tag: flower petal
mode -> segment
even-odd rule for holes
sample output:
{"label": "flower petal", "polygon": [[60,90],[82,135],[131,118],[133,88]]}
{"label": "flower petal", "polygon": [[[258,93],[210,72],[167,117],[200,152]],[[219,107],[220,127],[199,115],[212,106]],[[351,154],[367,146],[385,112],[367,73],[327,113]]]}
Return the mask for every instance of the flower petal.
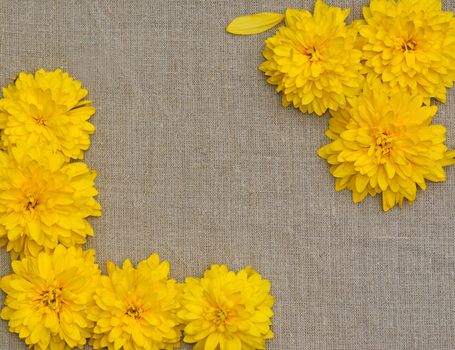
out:
{"label": "flower petal", "polygon": [[239,35],[248,35],[261,33],[266,31],[272,28],[278,24],[284,19],[284,15],[279,13],[273,13],[263,12],[265,13],[260,13],[237,17],[227,26],[226,31],[229,33]]}

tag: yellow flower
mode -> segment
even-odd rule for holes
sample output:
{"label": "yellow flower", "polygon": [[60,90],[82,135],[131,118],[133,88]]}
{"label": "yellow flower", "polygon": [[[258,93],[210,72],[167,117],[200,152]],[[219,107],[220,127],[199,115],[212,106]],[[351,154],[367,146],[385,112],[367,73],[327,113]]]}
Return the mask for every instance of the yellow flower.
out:
{"label": "yellow flower", "polygon": [[203,278],[187,278],[183,294],[182,309],[178,314],[185,324],[184,335],[184,341],[188,343],[196,343],[193,350],[248,350],[265,349],[265,341],[274,337],[270,329],[273,303],[273,297],[269,294],[270,284],[268,280],[262,279],[260,275],[250,267],[244,269],[237,273],[228,270],[226,266],[213,265],[210,269],[206,271]]}
{"label": "yellow flower", "polygon": [[7,251],[11,252],[13,258],[20,256],[36,255],[42,250],[53,249],[60,243],[67,247],[85,243],[87,235],[93,235],[93,231],[86,219],[89,216],[100,216],[101,206],[94,198],[98,193],[94,187],[95,172],[89,170],[86,164],[81,162],[65,163],[65,157],[59,152],[54,152],[43,145],[36,148],[30,148],[23,145],[10,148],[8,152],[0,151],[0,223],[3,227],[0,231],[0,243],[7,244]]}
{"label": "yellow flower", "polygon": [[36,257],[27,257],[20,261],[12,261],[13,273],[2,278],[0,282],[0,287],[6,293],[5,305],[1,312],[1,317],[9,322],[9,328],[11,332],[18,333],[28,346],[36,350],[63,350],[83,347],[91,333],[92,324],[87,317],[87,307],[93,296],[93,292],[100,274],[98,266],[94,261],[94,250],[85,251],[73,247],[66,249],[60,244],[53,253],[42,252]]}
{"label": "yellow flower", "polygon": [[363,84],[363,78],[359,71],[362,67],[360,63],[361,53],[356,47],[356,41],[357,31],[355,27],[346,26],[345,20],[350,11],[328,6],[321,0],[317,0],[313,15],[307,11],[287,9],[286,14],[286,25],[279,28],[276,34],[266,40],[266,47],[263,53],[266,60],[259,68],[269,77],[267,81],[271,84],[277,86],[277,91],[283,93],[282,102],[285,107],[291,104],[303,112],[314,113],[321,115],[329,109],[335,110],[346,105],[346,98],[358,95]]}
{"label": "yellow flower", "polygon": [[334,141],[321,148],[317,153],[331,165],[330,172],[336,179],[335,186],[337,191],[347,189],[352,191],[353,201],[356,203],[361,201],[369,194],[373,196],[382,192],[383,211],[391,209],[397,204],[401,207],[405,198],[411,203],[416,199],[416,184],[425,191],[426,185],[425,180],[441,182],[446,179],[443,167],[454,163],[455,151],[448,151],[444,144],[446,128],[440,125],[430,125],[437,110],[437,106],[422,106],[422,97],[401,92],[388,96],[380,84],[366,89],[357,99],[352,99],[350,107],[333,113],[329,123],[329,129],[325,134]]}
{"label": "yellow flower", "polygon": [[116,266],[111,262],[107,263],[108,276],[102,276],[94,297],[95,305],[89,310],[89,318],[95,322],[94,334],[91,343],[95,349],[106,348],[110,349],[141,350],[157,350],[162,349],[171,350],[179,346],[180,334],[179,324],[176,314],[179,307],[180,286],[176,284],[175,280],[168,279],[170,267],[168,261],[160,262],[158,254],[153,254],[146,260],[139,263],[135,269],[129,260],[124,261],[122,269]]}
{"label": "yellow flower", "polygon": [[364,16],[367,24],[359,26],[360,34],[365,40],[363,47],[363,53],[366,60],[365,65],[370,81],[378,77],[384,82],[384,88],[391,92],[406,91],[412,94],[420,94],[424,99],[425,104],[430,104],[430,98],[434,97],[443,102],[446,102],[446,88],[451,87],[455,78],[455,20],[452,12],[442,12],[440,0],[400,0],[396,1],[382,0],[370,0],[370,6],[364,8]]}
{"label": "yellow flower", "polygon": [[87,90],[81,88],[81,83],[75,80],[65,73],[58,69],[53,72],[47,72],[41,69],[34,74],[20,73],[14,84],[3,89],[3,98],[0,102],[0,127],[3,131],[3,143],[7,146],[26,141],[33,145],[44,143],[51,145],[54,150],[62,151],[67,158],[83,159],[82,151],[88,149],[90,144],[89,135],[94,132],[94,126],[87,121],[95,112],[95,108],[90,105],[91,101],[82,99],[87,95]]}

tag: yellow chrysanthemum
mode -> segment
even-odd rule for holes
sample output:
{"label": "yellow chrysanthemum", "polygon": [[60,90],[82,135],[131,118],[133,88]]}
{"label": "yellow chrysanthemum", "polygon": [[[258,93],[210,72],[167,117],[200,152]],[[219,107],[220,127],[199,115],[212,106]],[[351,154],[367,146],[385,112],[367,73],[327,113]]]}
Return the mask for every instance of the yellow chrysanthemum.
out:
{"label": "yellow chrysanthemum", "polygon": [[428,105],[432,96],[443,102],[446,102],[446,88],[451,87],[455,78],[455,20],[452,12],[442,12],[441,0],[370,0],[370,6],[364,8],[365,25],[360,26],[360,34],[365,40],[363,47],[363,53],[369,81],[378,77],[384,82],[384,88],[391,92],[407,91],[412,94],[420,94]]}
{"label": "yellow chrysanthemum", "polygon": [[5,245],[14,258],[20,256],[37,255],[39,251],[54,248],[60,243],[68,247],[85,243],[87,235],[93,235],[93,231],[86,219],[89,216],[100,216],[101,206],[94,198],[98,193],[94,187],[95,172],[89,170],[86,164],[81,162],[65,163],[65,157],[59,152],[55,152],[43,145],[36,148],[31,148],[21,145],[10,148],[7,152],[0,151],[0,223],[3,227],[0,231],[0,244]]}
{"label": "yellow chrysanthemum", "polygon": [[437,110],[437,106],[423,106],[422,96],[416,95],[412,96],[404,92],[388,96],[380,85],[370,88],[366,88],[363,94],[350,102],[350,107],[333,113],[329,123],[329,129],[325,134],[334,141],[321,148],[317,153],[331,165],[330,171],[336,179],[336,191],[351,189],[354,203],[360,202],[369,194],[373,196],[382,192],[383,209],[387,211],[397,204],[401,207],[405,198],[411,203],[416,199],[416,184],[425,191],[426,185],[425,180],[440,182],[446,179],[443,167],[454,163],[455,151],[449,151],[444,144],[446,128],[440,125],[430,125]]}
{"label": "yellow chrysanthemum", "polygon": [[363,84],[363,78],[360,72],[361,66],[360,62],[361,52],[356,49],[357,29],[346,25],[345,20],[350,11],[328,6],[321,0],[317,0],[313,16],[309,11],[287,9],[286,14],[286,25],[279,28],[276,34],[266,40],[266,47],[263,53],[266,60],[259,68],[269,77],[267,81],[273,85],[277,85],[277,91],[283,93],[282,102],[285,107],[291,104],[303,112],[314,113],[321,115],[329,109],[335,110],[346,105],[346,98],[358,95]]}
{"label": "yellow chrysanthemum", "polygon": [[94,333],[91,342],[95,350],[105,348],[111,350],[158,350],[162,349],[171,350],[179,346],[180,330],[176,314],[180,306],[179,302],[180,286],[176,284],[175,280],[168,279],[170,267],[167,261],[160,262],[158,254],[153,254],[146,260],[139,263],[135,269],[129,260],[124,261],[122,269],[116,266],[111,262],[107,263],[108,276],[102,276],[94,298],[96,304],[90,309],[89,316],[95,322]]}
{"label": "yellow chrysanthemum", "polygon": [[94,126],[87,121],[95,112],[95,108],[90,105],[91,101],[83,99],[87,94],[87,90],[81,88],[81,82],[75,80],[66,73],[58,69],[52,72],[47,72],[41,69],[34,74],[20,73],[14,84],[3,88],[3,97],[0,101],[0,129],[3,129],[2,142],[7,146],[26,141],[33,145],[44,143],[48,144],[55,150],[59,150],[68,158],[82,159],[84,150],[88,149],[90,144],[89,135],[94,132]]}
{"label": "yellow chrysanthemum", "polygon": [[273,298],[270,294],[270,284],[268,280],[264,280],[256,271],[249,267],[237,273],[228,270],[226,266],[213,265],[210,270],[206,271],[203,278],[187,278],[184,288],[182,303],[182,309],[178,314],[185,324],[184,333],[184,341],[188,343],[196,343],[193,350],[248,350],[265,349],[265,341],[274,337],[270,329],[273,303]]}
{"label": "yellow chrysanthemum", "polygon": [[53,253],[42,252],[36,257],[28,257],[21,260],[12,262],[13,273],[2,278],[0,282],[0,287],[6,294],[5,305],[1,312],[1,317],[9,322],[9,328],[11,332],[18,333],[28,346],[36,350],[63,350],[76,348],[82,348],[91,334],[92,322],[87,319],[87,307],[92,299],[93,295],[100,273],[98,266],[94,261],[94,250],[83,251],[79,248],[72,247],[67,249],[60,244]]}

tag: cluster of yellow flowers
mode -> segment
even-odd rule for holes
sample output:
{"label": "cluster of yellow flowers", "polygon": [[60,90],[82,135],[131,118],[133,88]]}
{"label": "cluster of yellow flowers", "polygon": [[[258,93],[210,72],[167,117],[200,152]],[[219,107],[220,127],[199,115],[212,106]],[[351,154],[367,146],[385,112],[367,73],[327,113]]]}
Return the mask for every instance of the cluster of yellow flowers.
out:
{"label": "cluster of yellow flowers", "polygon": [[69,247],[85,243],[87,235],[93,235],[93,231],[86,219],[90,216],[99,216],[102,208],[94,198],[98,193],[94,187],[95,171],[90,170],[86,164],[80,161],[70,162],[71,159],[83,159],[83,150],[87,150],[90,144],[89,135],[94,132],[94,126],[87,121],[95,111],[89,100],[83,100],[88,91],[81,88],[81,83],[76,81],[60,70],[49,72],[38,70],[35,75],[20,73],[14,84],[3,89],[3,97],[0,101],[0,128],[1,132],[0,149],[0,244],[4,245],[14,258],[28,256],[37,256],[39,252],[53,250],[59,244]]}
{"label": "cluster of yellow flowers", "polygon": [[330,172],[335,178],[336,191],[347,189],[352,191],[353,202],[360,202],[368,195],[382,194],[383,210],[387,211],[397,204],[401,207],[405,198],[411,204],[416,198],[417,186],[425,191],[427,180],[437,182],[446,181],[444,167],[455,163],[455,153],[444,146],[446,127],[431,124],[438,107],[430,105],[432,97],[444,103],[446,99],[446,89],[452,87],[455,77],[455,20],[452,12],[443,12],[441,0],[370,0],[370,5],[363,10],[364,19],[345,23],[350,11],[326,5],[322,0],[317,0],[313,14],[305,10],[287,9],[285,15],[274,13],[263,13],[235,18],[226,29],[233,34],[255,34],[270,29],[285,19],[285,25],[280,27],[274,35],[266,40],[264,52],[265,61],[259,68],[282,95],[283,106],[291,105],[303,112],[321,115],[328,111],[331,116],[326,134],[332,141],[317,153],[330,164]]}
{"label": "cluster of yellow flowers", "polygon": [[95,112],[79,82],[60,70],[49,72],[40,69],[34,75],[21,73],[13,84],[3,89],[3,97],[0,102],[0,243],[11,255],[13,272],[0,280],[0,288],[6,295],[0,317],[9,321],[9,329],[23,339],[29,348],[37,350],[62,350],[85,347],[89,343],[94,349],[125,350],[171,350],[179,347],[181,338],[194,346],[194,350],[250,350],[265,349],[266,340],[272,338],[271,323],[273,298],[270,294],[270,283],[249,266],[236,273],[224,266],[214,265],[200,278],[188,278],[184,284],[169,278],[170,265],[155,253],[135,267],[127,259],[120,268],[111,262],[107,262],[107,275],[103,275],[96,262],[94,249],[84,250],[80,247],[94,231],[86,218],[101,215],[101,206],[94,198],[98,193],[94,187],[95,172],[80,160],[90,144],[89,135],[94,132],[94,126],[87,121]]}

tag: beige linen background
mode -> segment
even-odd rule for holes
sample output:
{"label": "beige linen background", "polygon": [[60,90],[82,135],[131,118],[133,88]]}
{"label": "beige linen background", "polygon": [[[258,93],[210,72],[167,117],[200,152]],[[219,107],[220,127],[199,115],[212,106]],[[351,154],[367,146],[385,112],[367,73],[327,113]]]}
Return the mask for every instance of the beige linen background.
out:
{"label": "beige linen background", "polygon": [[[98,127],[85,160],[100,173],[96,182],[104,215],[92,221],[96,234],[87,245],[96,249],[100,266],[110,259],[118,263],[129,256],[135,263],[155,251],[172,263],[172,276],[182,282],[187,275],[198,276],[212,263],[226,263],[235,270],[252,263],[270,281],[276,300],[273,328],[277,337],[267,345],[270,350],[335,349],[455,349],[455,222],[455,167],[447,170],[447,183],[429,185],[427,192],[419,192],[415,205],[383,214],[379,198],[369,199],[359,205],[354,205],[348,192],[336,193],[327,164],[316,155],[317,148],[329,141],[324,137],[328,118],[303,115],[292,108],[282,109],[279,97],[258,70],[264,39],[273,32],[247,37],[233,37],[224,32],[225,25],[236,16],[261,11],[283,11],[287,7],[313,8],[313,0],[227,0],[81,1],[0,1],[0,85],[11,83],[19,71],[62,68],[84,83],[98,111],[91,121]],[[455,147],[455,90],[450,90],[447,105],[441,106],[435,121],[448,126],[448,146]],[[6,322],[0,321],[0,349],[25,349],[16,336],[8,333]],[[350,19],[359,18],[366,0],[351,1],[331,0],[330,4],[353,8]],[[9,256],[1,250],[1,274],[9,273]],[[446,9],[455,10],[455,0],[443,1]]]}

